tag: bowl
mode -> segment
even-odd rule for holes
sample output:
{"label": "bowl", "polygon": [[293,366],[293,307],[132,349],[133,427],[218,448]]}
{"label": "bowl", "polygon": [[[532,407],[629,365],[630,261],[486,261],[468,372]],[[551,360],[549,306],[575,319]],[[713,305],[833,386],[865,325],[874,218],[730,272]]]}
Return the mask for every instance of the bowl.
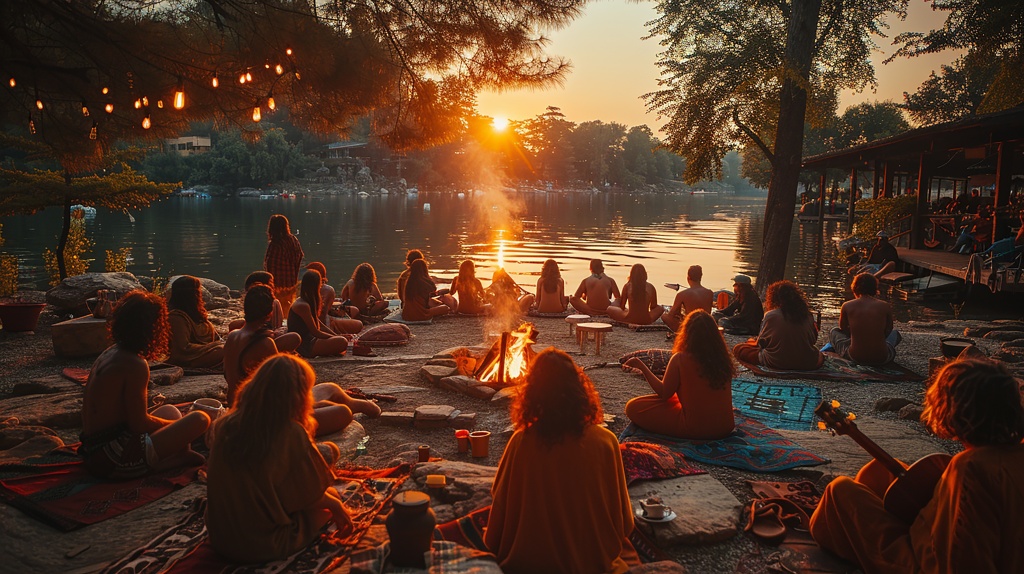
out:
{"label": "bowl", "polygon": [[959,337],[944,337],[940,339],[940,347],[942,355],[946,358],[953,359],[957,358],[963,350],[968,347],[975,346],[975,341],[971,339]]}

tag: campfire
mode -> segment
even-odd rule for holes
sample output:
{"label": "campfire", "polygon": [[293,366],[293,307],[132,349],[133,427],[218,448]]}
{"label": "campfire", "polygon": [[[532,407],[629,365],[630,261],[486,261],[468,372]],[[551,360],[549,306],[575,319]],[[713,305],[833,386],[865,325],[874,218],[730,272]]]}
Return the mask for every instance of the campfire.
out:
{"label": "campfire", "polygon": [[536,340],[537,332],[533,324],[527,322],[510,332],[503,332],[478,363],[473,375],[482,382],[500,385],[512,385],[520,383],[525,377],[535,354],[531,346]]}

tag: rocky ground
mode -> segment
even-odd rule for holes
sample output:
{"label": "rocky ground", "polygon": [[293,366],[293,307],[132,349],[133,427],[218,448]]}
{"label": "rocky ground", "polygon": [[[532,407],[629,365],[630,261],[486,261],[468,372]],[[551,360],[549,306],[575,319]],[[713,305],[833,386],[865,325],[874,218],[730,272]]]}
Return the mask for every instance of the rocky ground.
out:
{"label": "rocky ground", "polygon": [[[489,502],[488,485],[511,431],[507,401],[490,401],[459,394],[432,384],[419,374],[426,361],[439,351],[457,345],[480,345],[496,330],[482,318],[459,317],[438,319],[432,326],[413,326],[414,337],[408,346],[377,348],[378,357],[319,359],[313,362],[319,380],[395,396],[398,402],[383,405],[385,411],[413,411],[422,405],[447,405],[464,413],[476,413],[474,429],[492,431],[489,457],[477,459],[458,453],[452,428],[425,429],[391,426],[380,420],[363,420],[342,436],[332,437],[343,447],[343,463],[382,467],[416,459],[417,445],[430,445],[432,455],[443,460],[419,467],[406,487],[424,488],[425,474],[440,472],[455,480],[434,502],[439,521],[457,517]],[[808,450],[832,459],[831,464],[765,475],[700,464],[707,475],[633,485],[633,499],[655,492],[671,500],[680,517],[670,526],[647,530],[675,560],[692,572],[769,572],[779,550],[742,532],[742,510],[753,498],[747,480],[811,480],[821,489],[835,475],[853,474],[869,457],[849,439],[815,431],[781,431]],[[89,572],[121,556],[179,520],[193,497],[205,495],[204,485],[193,484],[142,509],[71,533],[60,533],[0,504],[0,531],[5,542],[0,549],[0,570],[14,572]],[[67,387],[71,394],[57,400],[51,395],[10,398],[17,383],[56,376],[64,366],[88,368],[92,359],[57,359],[53,354],[49,325],[65,318],[47,310],[35,334],[0,334],[0,421],[12,415],[46,423],[65,410],[55,434],[67,443],[77,442],[76,389]],[[642,378],[619,369],[617,357],[637,349],[670,346],[663,332],[636,333],[619,327],[607,336],[601,356],[582,354],[561,319],[533,319],[540,333],[536,351],[552,345],[573,353],[599,389],[609,428],[617,433],[625,428],[624,405],[630,398],[650,391]],[[877,412],[873,406],[880,397],[898,397],[918,405],[924,391],[924,383],[845,383],[813,381],[784,381],[818,385],[826,397],[839,399],[845,407],[857,413],[861,430],[898,458],[913,460],[936,451],[954,452],[954,445],[931,437],[917,421],[901,419],[896,412]],[[898,361],[921,375],[929,372],[929,359],[939,355],[939,338],[991,323],[948,321],[941,323],[911,323],[897,325],[904,335]],[[177,391],[181,398],[218,395],[224,387],[215,377],[201,380],[187,378],[176,385],[151,389],[151,393]],[[978,337],[979,346],[988,354],[999,353],[1000,341]],[[355,459],[355,446],[364,428],[369,437],[366,454]],[[236,312],[237,302],[213,314],[222,323]],[[740,372],[740,378],[756,379],[750,372]],[[825,321],[823,332],[834,326]],[[740,339],[728,336],[731,345]]]}

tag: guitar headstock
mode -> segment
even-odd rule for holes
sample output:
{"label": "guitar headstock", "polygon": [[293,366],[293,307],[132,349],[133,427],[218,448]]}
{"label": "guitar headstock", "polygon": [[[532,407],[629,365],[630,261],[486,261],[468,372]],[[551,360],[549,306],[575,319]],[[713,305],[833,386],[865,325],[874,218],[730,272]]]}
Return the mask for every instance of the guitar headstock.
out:
{"label": "guitar headstock", "polygon": [[814,413],[823,420],[817,424],[821,430],[827,430],[835,434],[844,435],[849,434],[851,430],[856,430],[856,425],[853,421],[857,417],[854,413],[845,411],[840,408],[840,403],[835,400],[824,400],[815,408]]}

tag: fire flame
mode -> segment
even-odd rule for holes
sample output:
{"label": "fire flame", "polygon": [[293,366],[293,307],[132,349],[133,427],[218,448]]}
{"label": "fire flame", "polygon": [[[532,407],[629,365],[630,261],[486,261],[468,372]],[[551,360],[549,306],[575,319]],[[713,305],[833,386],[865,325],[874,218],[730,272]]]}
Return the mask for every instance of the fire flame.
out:
{"label": "fire flame", "polygon": [[[510,333],[508,347],[505,353],[504,365],[506,374],[503,380],[507,383],[515,382],[525,377],[528,371],[530,347],[536,341],[532,338],[534,331],[531,324],[524,324],[516,330]],[[498,380],[498,374],[501,363],[498,357],[490,364],[478,378],[484,382],[492,382]]]}

